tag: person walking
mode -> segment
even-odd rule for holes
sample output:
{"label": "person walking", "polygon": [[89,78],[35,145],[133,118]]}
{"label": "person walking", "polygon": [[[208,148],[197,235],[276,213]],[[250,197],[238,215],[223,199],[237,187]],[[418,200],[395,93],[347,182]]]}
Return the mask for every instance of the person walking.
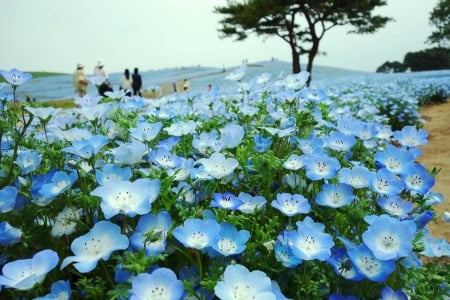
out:
{"label": "person walking", "polygon": [[98,60],[96,65],[94,68],[93,75],[96,77],[100,77],[104,79],[101,84],[100,83],[97,87],[99,95],[101,95],[103,94],[104,86],[102,89],[101,87],[104,83],[104,81],[108,80],[108,76],[105,69],[105,64],[103,60]]}
{"label": "person walking", "polygon": [[142,79],[141,75],[140,75],[137,67],[135,67],[134,70],[134,72],[132,76],[132,81],[133,95],[137,95],[142,96],[141,91],[140,91],[142,87]]}
{"label": "person walking", "polygon": [[125,69],[123,74],[120,80],[120,90],[125,90],[126,93],[124,94],[127,96],[131,96],[131,92],[133,81],[131,76],[130,75],[129,69]]}
{"label": "person walking", "polygon": [[73,83],[75,91],[79,97],[84,97],[87,93],[87,89],[89,81],[88,80],[84,72],[84,65],[78,62],[76,70],[73,74]]}

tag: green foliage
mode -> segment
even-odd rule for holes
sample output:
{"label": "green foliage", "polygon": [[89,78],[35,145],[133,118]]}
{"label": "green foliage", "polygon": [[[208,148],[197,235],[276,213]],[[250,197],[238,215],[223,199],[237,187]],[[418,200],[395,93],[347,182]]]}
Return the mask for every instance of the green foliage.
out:
{"label": "green foliage", "polygon": [[429,18],[430,24],[434,26],[434,30],[428,38],[428,42],[432,44],[436,44],[440,47],[444,47],[450,43],[450,0],[440,0],[430,14]]}
{"label": "green foliage", "polygon": [[391,61],[386,61],[386,62],[377,68],[376,72],[379,73],[391,73],[391,72],[395,73],[404,72],[407,70],[407,66],[404,65],[404,64],[397,61],[389,62]]}
{"label": "green foliage", "polygon": [[446,48],[433,48],[415,52],[409,52],[405,55],[403,64],[407,67],[412,71],[442,70],[446,69],[450,69],[450,49]]}

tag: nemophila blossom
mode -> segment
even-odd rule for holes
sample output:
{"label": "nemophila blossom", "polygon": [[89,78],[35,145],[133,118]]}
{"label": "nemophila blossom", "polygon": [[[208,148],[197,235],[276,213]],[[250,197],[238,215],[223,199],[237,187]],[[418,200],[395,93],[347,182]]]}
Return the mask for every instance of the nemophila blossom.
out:
{"label": "nemophila blossom", "polygon": [[270,278],[263,272],[258,270],[250,271],[244,266],[239,264],[227,266],[223,275],[223,280],[218,281],[214,289],[214,291],[217,297],[222,300],[247,299],[270,300],[275,300],[276,296],[272,291],[272,286]]}
{"label": "nemophila blossom", "polygon": [[130,300],[145,300],[149,299],[156,300],[181,300],[184,291],[183,282],[177,279],[176,274],[171,269],[165,268],[159,268],[150,273],[152,274],[144,273],[139,274],[132,280],[132,287],[130,291]]}
{"label": "nemophila blossom", "polygon": [[142,142],[136,141],[132,141],[134,142],[120,144],[117,148],[113,148],[108,152],[112,154],[115,163],[129,165],[134,165],[142,161],[143,157],[147,152],[147,148]]}
{"label": "nemophila blossom", "polygon": [[450,212],[448,211],[447,211],[443,213],[441,218],[442,218],[443,221],[447,223],[450,223]]}
{"label": "nemophila blossom", "polygon": [[10,245],[15,244],[21,241],[22,232],[21,229],[12,226],[6,221],[4,221],[0,223],[0,245]]}
{"label": "nemophila blossom", "polygon": [[88,159],[99,152],[108,142],[108,138],[103,135],[93,135],[87,139],[83,139],[77,140],[72,142],[72,146],[68,147],[62,149],[63,152],[70,153],[85,159]]}
{"label": "nemophila blossom", "polygon": [[151,208],[151,204],[155,201],[159,194],[161,183],[159,179],[140,178],[133,182],[125,181],[120,181],[110,180],[104,185],[98,187],[91,192],[91,195],[100,197],[102,199],[100,205],[100,206],[107,220],[118,214],[124,214],[132,217],[145,214],[149,212]]}
{"label": "nemophila blossom", "polygon": [[328,154],[324,154],[318,153],[320,154],[315,154],[309,155],[305,158],[305,162],[304,166],[306,170],[306,177],[312,180],[330,179],[336,176],[337,173],[341,166],[339,162],[336,158],[326,155]]}
{"label": "nemophila blossom", "polygon": [[306,83],[307,82],[310,75],[310,73],[305,71],[301,71],[300,73],[287,75],[283,82],[284,87],[287,89],[299,90],[299,89],[303,88]]}
{"label": "nemophila blossom", "polygon": [[401,175],[405,188],[412,192],[415,192],[424,195],[428,193],[435,184],[435,177],[428,172],[425,167],[421,164],[417,163],[408,167],[405,173]]}
{"label": "nemophila blossom", "polygon": [[51,286],[50,294],[46,295],[46,296],[34,298],[33,300],[69,300],[71,297],[71,292],[70,281],[59,280],[59,281],[54,282]]}
{"label": "nemophila blossom", "polygon": [[224,128],[219,129],[220,133],[221,138],[220,138],[225,149],[231,149],[237,147],[241,142],[245,134],[244,127],[240,125],[231,124],[227,124]]}
{"label": "nemophila blossom", "polygon": [[356,139],[354,135],[345,134],[341,132],[337,131],[332,131],[329,135],[324,137],[324,141],[326,146],[331,149],[338,151],[350,151],[352,148],[356,143]]}
{"label": "nemophila blossom", "polygon": [[323,152],[324,145],[324,141],[323,138],[314,136],[315,135],[311,135],[306,139],[298,139],[296,138],[297,147],[305,154],[311,154],[321,152]]}
{"label": "nemophila blossom", "polygon": [[399,196],[393,196],[391,197],[378,197],[376,201],[379,206],[386,212],[393,216],[395,216],[401,218],[406,218],[411,211],[413,210],[414,206],[412,202],[403,199]]}
{"label": "nemophila blossom", "polygon": [[72,252],[76,255],[67,257],[63,261],[60,268],[62,270],[68,265],[74,262],[74,266],[80,273],[87,273],[94,269],[100,259],[108,260],[113,251],[126,249],[129,245],[129,240],[125,235],[121,234],[121,230],[119,226],[108,221],[100,221],[94,225],[92,229],[84,235],[76,238],[72,241],[71,248]]}
{"label": "nemophila blossom", "polygon": [[194,135],[193,141],[192,142],[192,146],[201,153],[204,154],[206,153],[208,149],[213,149],[213,151],[218,151],[222,150],[223,146],[219,136],[219,132],[217,130],[213,130],[209,132],[201,132],[200,135]]}
{"label": "nemophila blossom", "polygon": [[360,121],[351,117],[342,117],[337,120],[337,129],[344,134],[353,135],[360,130],[361,125]]}
{"label": "nemophila blossom", "polygon": [[316,195],[315,202],[320,205],[335,208],[341,207],[346,205],[350,203],[355,197],[352,190],[351,186],[345,183],[340,183],[336,185],[334,184],[324,184],[321,191]]}
{"label": "nemophila blossom", "polygon": [[312,260],[316,259],[322,261],[327,260],[331,254],[331,249],[334,245],[332,236],[323,232],[325,228],[323,224],[314,222],[308,215],[304,220],[296,223],[298,229],[296,230],[287,231],[286,236],[293,253],[299,258],[303,260]]}
{"label": "nemophila blossom", "polygon": [[161,122],[151,123],[145,122],[141,122],[137,127],[133,128],[130,129],[130,136],[137,140],[141,141],[142,142],[149,142],[156,138],[162,128],[163,124]]}
{"label": "nemophila blossom", "polygon": [[270,147],[272,142],[272,137],[268,136],[270,137],[265,138],[261,135],[255,135],[253,136],[255,145],[254,146],[255,151],[262,153],[266,152]]}
{"label": "nemophila blossom", "polygon": [[62,110],[60,108],[46,107],[34,107],[26,106],[25,109],[30,112],[33,116],[37,117],[42,123],[46,123],[53,117]]}
{"label": "nemophila blossom", "polygon": [[404,149],[398,148],[392,145],[387,145],[385,150],[379,151],[374,155],[375,163],[379,164],[387,169],[391,172],[395,174],[405,174],[408,170],[406,168],[414,163],[414,158],[408,150]]}
{"label": "nemophila blossom", "polygon": [[102,169],[97,169],[95,175],[96,175],[96,179],[98,184],[103,185],[107,183],[107,182],[111,180],[128,181],[132,176],[132,172],[130,167],[120,167],[119,165],[115,164],[105,164]]}
{"label": "nemophila blossom", "polygon": [[58,255],[55,251],[48,249],[36,253],[32,258],[13,261],[5,264],[2,269],[2,274],[0,277],[0,286],[2,286],[19,290],[29,290],[36,284],[42,282],[50,271],[55,268],[59,261]]}
{"label": "nemophila blossom", "polygon": [[303,155],[300,156],[296,154],[292,154],[284,161],[283,166],[284,168],[290,170],[298,170],[304,166],[306,157],[307,156]]}
{"label": "nemophila blossom", "polygon": [[171,151],[175,145],[176,146],[179,143],[181,139],[180,137],[172,136],[160,141],[159,142],[156,146],[156,148],[164,148],[169,151]]}
{"label": "nemophila blossom", "polygon": [[226,76],[225,77],[224,79],[227,80],[236,81],[240,81],[246,73],[248,68],[247,65],[243,65],[236,69],[235,69]]}
{"label": "nemophila blossom", "polygon": [[16,199],[18,194],[18,191],[16,187],[12,186],[5,186],[4,188],[0,190],[0,211],[1,213],[5,213],[10,211],[13,210],[16,203]]}
{"label": "nemophila blossom", "polygon": [[395,260],[380,260],[376,258],[368,247],[363,243],[358,246],[347,249],[347,253],[353,264],[361,274],[362,274],[367,278],[372,281],[378,282],[382,282],[386,281],[387,277],[394,271],[396,267]]}
{"label": "nemophila blossom", "polygon": [[300,214],[305,214],[310,212],[311,207],[307,199],[303,196],[299,194],[279,193],[278,192],[276,200],[271,201],[271,206],[275,208],[281,212],[285,215],[291,217]]}
{"label": "nemophila blossom", "polygon": [[64,171],[58,171],[53,174],[49,182],[43,184],[38,191],[40,195],[46,198],[53,198],[66,191],[73,185],[78,178],[77,172],[74,170],[68,174]]}
{"label": "nemophila blossom", "polygon": [[393,259],[396,260],[402,257],[408,256],[412,251],[412,243],[415,236],[416,226],[412,220],[404,220],[402,221],[396,218],[386,215],[376,216],[366,216],[365,219],[370,225],[366,231],[362,235],[363,241],[372,252],[375,257],[380,260],[389,260]]}
{"label": "nemophila blossom", "polygon": [[216,220],[208,219],[209,220],[193,219],[190,218],[185,220],[183,224],[175,228],[172,233],[174,237],[186,247],[191,248],[199,249],[203,249],[212,246],[218,239],[220,230],[220,226]]}
{"label": "nemophila blossom", "polygon": [[400,145],[410,148],[414,148],[418,146],[426,145],[428,142],[428,133],[426,130],[422,129],[417,129],[416,127],[412,126],[404,126],[399,132],[398,130],[393,132],[393,136]]}
{"label": "nemophila blossom", "polygon": [[247,230],[237,230],[232,224],[226,223],[220,223],[220,230],[218,235],[218,239],[212,244],[212,248],[224,256],[236,255],[241,253],[245,250],[247,241],[250,237],[250,232]]}
{"label": "nemophila blossom", "polygon": [[168,133],[166,134],[168,134],[172,136],[177,136],[190,135],[195,133],[198,125],[197,122],[193,121],[194,120],[191,120],[187,121],[180,121],[172,123],[169,127],[163,129]]}
{"label": "nemophila blossom", "polygon": [[381,292],[381,296],[380,300],[408,300],[409,298],[402,290],[394,291],[392,288],[388,287],[384,287]]}
{"label": "nemophila blossom", "polygon": [[237,209],[242,212],[248,214],[250,214],[258,211],[262,209],[265,205],[267,201],[266,200],[263,196],[258,196],[260,195],[253,196],[249,194],[244,192],[240,192],[238,195],[238,198],[242,203]]}
{"label": "nemophila blossom", "polygon": [[345,183],[350,185],[354,188],[361,188],[368,187],[369,185],[369,180],[371,176],[372,172],[367,168],[363,166],[355,166],[352,168],[343,168],[338,171],[338,181],[342,183]]}
{"label": "nemophila blossom", "polygon": [[140,217],[135,231],[130,238],[130,246],[137,250],[144,249],[147,256],[154,256],[163,253],[166,247],[166,242],[167,234],[171,227],[172,219],[168,212],[164,211],[160,211],[157,215],[147,214]]}
{"label": "nemophila blossom", "polygon": [[149,155],[151,160],[153,164],[164,169],[169,169],[178,168],[181,164],[182,158],[172,153],[165,148],[159,148],[156,150],[152,150]]}
{"label": "nemophila blossom", "polygon": [[76,226],[80,218],[83,209],[78,209],[71,207],[65,207],[56,217],[52,229],[51,233],[53,237],[59,237],[65,235],[69,235],[76,231]]}
{"label": "nemophila blossom", "polygon": [[21,85],[32,78],[32,74],[23,72],[15,68],[13,68],[8,71],[6,70],[0,70],[0,75],[9,83],[14,86],[18,86]]}
{"label": "nemophila blossom", "polygon": [[177,187],[172,188],[171,191],[177,195],[177,202],[183,204],[183,203],[192,204],[196,203],[197,201],[196,195],[191,185],[184,181],[180,181],[182,182],[179,182]]}
{"label": "nemophila blossom", "polygon": [[25,175],[30,173],[34,171],[40,166],[42,159],[41,154],[40,156],[37,152],[30,150],[25,150],[19,152],[15,161],[15,164],[19,166],[21,170],[21,175]]}
{"label": "nemophila blossom", "polygon": [[99,101],[103,99],[103,97],[99,95],[95,95],[87,94],[82,97],[76,96],[74,98],[74,102],[77,106],[82,107],[93,107],[99,104]]}
{"label": "nemophila blossom", "polygon": [[236,210],[242,203],[242,201],[237,197],[231,193],[230,192],[226,192],[224,193],[214,193],[213,198],[213,199],[210,204],[211,207],[232,210]]}
{"label": "nemophila blossom", "polygon": [[423,212],[417,213],[413,215],[413,220],[418,228],[420,229],[425,228],[425,227],[434,217],[435,216],[433,211],[429,210],[424,210]]}
{"label": "nemophila blossom", "polygon": [[385,168],[383,168],[378,170],[374,175],[373,173],[369,179],[370,186],[373,190],[381,195],[392,196],[398,195],[404,188],[403,182],[395,175]]}
{"label": "nemophila blossom", "polygon": [[347,250],[344,248],[331,248],[331,256],[327,260],[328,264],[332,266],[337,276],[341,276],[348,280],[355,281],[361,281],[364,277],[353,264],[347,254]]}
{"label": "nemophila blossom", "polygon": [[450,244],[443,238],[436,238],[432,236],[428,230],[423,230],[423,234],[420,239],[423,244],[424,248],[424,250],[419,253],[427,257],[441,257],[450,256]]}
{"label": "nemophila blossom", "polygon": [[219,152],[215,152],[208,158],[202,158],[196,161],[204,167],[204,170],[207,174],[216,179],[219,179],[232,174],[239,164],[235,158],[226,158],[223,154]]}
{"label": "nemophila blossom", "polygon": [[430,191],[424,195],[425,201],[424,205],[434,205],[442,203],[444,201],[444,197],[442,193]]}
{"label": "nemophila blossom", "polygon": [[290,268],[294,268],[299,265],[302,261],[301,259],[294,255],[290,246],[289,245],[289,241],[287,237],[286,236],[286,231],[284,231],[276,238],[274,249],[275,257],[279,263],[280,262],[284,267]]}

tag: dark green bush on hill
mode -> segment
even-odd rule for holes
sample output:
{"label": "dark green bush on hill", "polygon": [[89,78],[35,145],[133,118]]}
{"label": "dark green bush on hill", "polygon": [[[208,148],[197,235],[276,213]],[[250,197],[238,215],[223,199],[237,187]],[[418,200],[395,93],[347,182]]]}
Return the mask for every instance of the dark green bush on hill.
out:
{"label": "dark green bush on hill", "polygon": [[437,70],[450,69],[450,49],[446,48],[441,48],[437,47],[416,52],[409,52],[405,55],[403,64],[408,67],[412,71],[418,71]]}

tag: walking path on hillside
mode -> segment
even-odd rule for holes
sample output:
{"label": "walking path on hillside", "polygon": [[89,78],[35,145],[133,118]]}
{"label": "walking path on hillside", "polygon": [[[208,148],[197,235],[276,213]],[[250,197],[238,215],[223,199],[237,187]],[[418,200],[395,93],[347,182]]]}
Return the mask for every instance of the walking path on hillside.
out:
{"label": "walking path on hillside", "polygon": [[442,213],[446,211],[450,211],[450,100],[443,104],[436,104],[422,107],[420,113],[425,120],[424,129],[429,133],[427,145],[421,147],[424,153],[418,159],[429,171],[435,167],[442,170],[436,177],[436,184],[432,191],[442,193],[444,197],[444,202],[436,206],[438,221],[434,224],[430,224],[430,228],[433,233],[433,236],[443,238],[450,242],[450,223],[445,223],[441,217]]}

